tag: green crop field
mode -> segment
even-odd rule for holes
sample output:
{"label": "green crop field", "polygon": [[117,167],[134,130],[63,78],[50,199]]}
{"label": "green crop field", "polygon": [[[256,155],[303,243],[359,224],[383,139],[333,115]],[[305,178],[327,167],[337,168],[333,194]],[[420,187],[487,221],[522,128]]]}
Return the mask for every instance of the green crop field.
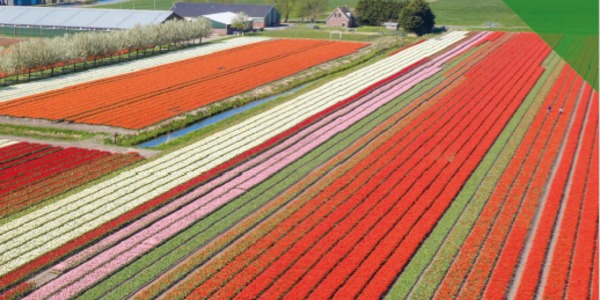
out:
{"label": "green crop field", "polygon": [[491,21],[501,27],[519,27],[524,29],[528,29],[527,25],[501,0],[436,0],[431,2],[431,7],[436,17],[436,24],[445,25],[474,26],[472,27],[485,26]]}

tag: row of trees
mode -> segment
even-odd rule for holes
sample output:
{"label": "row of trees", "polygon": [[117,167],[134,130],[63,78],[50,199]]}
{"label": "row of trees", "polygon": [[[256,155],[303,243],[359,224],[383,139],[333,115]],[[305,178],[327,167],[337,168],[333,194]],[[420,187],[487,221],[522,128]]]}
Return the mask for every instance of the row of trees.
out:
{"label": "row of trees", "polygon": [[137,26],[129,30],[104,32],[100,31],[93,31],[53,38],[41,39],[31,39],[8,47],[0,51],[0,72],[7,74],[21,74],[26,73],[30,75],[32,71],[37,71],[43,69],[50,69],[53,76],[56,65],[66,65],[73,64],[75,69],[77,61],[86,61],[93,60],[95,65],[97,58],[111,57],[117,54],[122,54],[126,49],[128,53],[150,49],[154,50],[156,46],[186,44],[200,42],[203,37],[209,37],[211,30],[211,23],[204,17],[191,22],[183,21],[168,21],[162,24],[141,26]]}
{"label": "row of trees", "polygon": [[413,32],[420,35],[430,33],[433,28],[435,21],[435,16],[431,10],[428,3],[424,0],[359,0],[356,9],[358,22],[363,25],[379,26],[384,22],[398,22],[398,27],[409,32]]}

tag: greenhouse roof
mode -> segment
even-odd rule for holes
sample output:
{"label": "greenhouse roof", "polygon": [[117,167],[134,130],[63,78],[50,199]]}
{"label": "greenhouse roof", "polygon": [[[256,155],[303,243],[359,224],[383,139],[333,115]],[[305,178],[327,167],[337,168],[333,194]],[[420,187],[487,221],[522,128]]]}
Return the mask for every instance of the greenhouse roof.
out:
{"label": "greenhouse roof", "polygon": [[32,7],[0,6],[0,25],[11,26],[47,27],[68,28],[97,29],[129,29],[137,25],[159,24],[171,19],[180,17],[170,11],[127,10],[111,9],[78,8],[68,7]]}
{"label": "greenhouse roof", "polygon": [[[209,19],[226,25],[231,25],[234,21],[234,20],[237,16],[238,15],[232,12],[222,12],[224,13],[211,14],[203,16]],[[246,17],[246,21],[250,21],[253,19],[247,18]]]}

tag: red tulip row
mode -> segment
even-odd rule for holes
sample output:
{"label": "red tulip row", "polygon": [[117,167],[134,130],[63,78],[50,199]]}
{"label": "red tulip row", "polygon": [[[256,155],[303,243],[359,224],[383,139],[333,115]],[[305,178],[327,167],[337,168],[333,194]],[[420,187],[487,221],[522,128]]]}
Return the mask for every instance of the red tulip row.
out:
{"label": "red tulip row", "polygon": [[[308,296],[325,299],[334,295],[342,298],[357,296],[362,290],[365,297],[380,296],[406,262],[402,256],[415,251],[419,241],[426,235],[478,163],[542,72],[539,67],[540,59],[533,59],[519,52],[520,59],[506,55],[523,42],[518,40],[492,58],[498,64],[475,69],[474,75],[442,98],[439,103],[422,115],[346,173],[342,174],[310,202],[275,227],[272,231],[256,242],[194,290],[189,298],[199,298],[207,296],[253,298],[257,296],[303,298]],[[532,52],[543,58],[549,51],[536,44],[519,48],[525,53]],[[515,83],[521,83],[522,89],[514,89]]]}
{"label": "red tulip row", "polygon": [[[569,270],[573,269],[574,251],[576,238],[583,222],[579,220],[584,216],[586,202],[593,201],[597,203],[598,197],[586,198],[586,188],[590,184],[589,180],[593,178],[591,174],[597,170],[591,169],[593,158],[598,152],[593,150],[597,144],[598,126],[598,101],[592,100],[590,114],[586,122],[585,133],[580,148],[573,175],[569,192],[565,200],[565,212],[557,230],[558,238],[554,249],[545,289],[543,292],[546,298],[552,297],[563,298],[568,281],[571,290],[577,289],[580,285],[568,280]],[[582,267],[576,271],[577,277],[584,276],[589,279],[583,281],[589,283],[591,272],[584,272],[590,268]],[[581,101],[590,100],[591,88],[587,86]],[[581,286],[581,292],[589,292],[589,284]],[[593,255],[594,247],[587,248],[586,254]],[[585,298],[585,294],[581,293],[581,298]],[[588,260],[588,267],[592,262]],[[589,104],[584,102],[579,105]]]}
{"label": "red tulip row", "polygon": [[[565,106],[566,93],[573,78],[573,74],[564,70],[559,79],[546,99],[543,108],[539,112],[505,172],[491,197],[480,215],[478,220],[454,261],[446,276],[437,292],[437,296],[450,298],[459,296],[472,297],[480,294],[490,271],[495,261],[505,236],[509,230],[512,220],[520,208],[520,203],[535,174],[542,155],[552,155],[544,152],[545,147],[549,143],[551,136],[562,137],[561,131],[554,128],[559,115],[556,111],[551,114],[545,111],[545,106],[551,106],[560,107]],[[538,171],[537,176],[544,180],[547,176],[547,172]],[[565,110],[570,113],[573,102]],[[536,197],[531,193],[526,193],[532,197]],[[498,295],[504,295],[504,289]],[[541,190],[537,188],[538,195]],[[518,252],[513,254],[518,256]]]}
{"label": "red tulip row", "polygon": [[133,153],[122,155],[104,155],[97,159],[86,161],[64,172],[56,173],[42,180],[27,185],[0,197],[0,203],[12,203],[11,205],[0,210],[4,214],[10,214],[56,195],[60,194],[80,185],[91,181],[101,176],[140,160],[140,155]]}
{"label": "red tulip row", "polygon": [[[548,196],[543,207],[540,207],[541,215],[537,228],[531,228],[530,231],[534,236],[532,245],[529,251],[523,272],[528,275],[522,278],[519,284],[516,296],[522,298],[531,298],[535,297],[537,288],[540,281],[544,263],[546,259],[555,226],[563,197],[567,200],[565,193],[570,174],[571,167],[574,165],[574,161],[584,121],[588,112],[588,102],[591,91],[591,87],[585,85],[584,98],[580,98],[574,117],[574,122],[568,130],[562,155],[554,177],[551,182],[548,182],[549,187]],[[578,97],[582,87],[583,79],[577,78],[569,96],[574,98]]]}
{"label": "red tulip row", "polygon": [[0,217],[6,216],[38,203],[84,183],[104,175],[111,171],[132,163],[140,159],[140,155],[134,154],[120,155],[101,151],[76,148],[64,148],[22,142],[0,149]]}
{"label": "red tulip row", "polygon": [[32,284],[28,282],[25,282],[18,285],[9,291],[0,295],[0,300],[5,300],[18,299],[35,288],[36,287]]}
{"label": "red tulip row", "polygon": [[[505,171],[496,188],[493,196],[488,200],[487,204],[479,216],[477,224],[472,230],[455,259],[453,264],[449,270],[437,291],[437,297],[446,298],[452,298],[456,297],[459,291],[463,280],[468,274],[474,261],[479,253],[480,247],[483,243],[496,217],[496,215],[504,203],[505,196],[513,186],[514,179],[520,174],[521,168],[528,156],[529,151],[534,141],[543,124],[548,124],[545,120],[547,115],[542,111],[540,111],[531,125],[529,130],[513,157],[512,161]],[[561,85],[555,85],[543,105],[552,105]],[[564,72],[558,82],[563,81],[566,74]],[[522,173],[523,180],[528,180]],[[529,156],[530,159],[538,157],[535,156]]]}
{"label": "red tulip row", "polygon": [[[593,268],[593,274],[591,282],[590,282],[592,290],[590,294],[590,299],[600,299],[599,296],[599,286],[595,283],[599,282],[598,269],[598,237],[597,239],[598,233],[598,221],[596,218],[596,239],[594,242],[595,252],[594,252],[592,268]],[[572,299],[576,299],[578,298],[574,298]],[[598,166],[598,164],[595,165]]]}
{"label": "red tulip row", "polygon": [[[481,59],[486,57],[498,49],[504,43],[498,42],[487,42],[480,45],[480,49],[473,54],[467,57],[457,64],[453,68],[449,68],[444,75],[447,76],[454,73],[458,70],[466,67],[467,66],[472,66],[476,63],[478,63]],[[506,40],[512,38],[515,34],[505,33],[501,36],[505,36]]]}
{"label": "red tulip row", "polygon": [[[595,139],[589,176],[587,181],[584,200],[574,245],[572,261],[568,277],[568,283],[566,293],[567,299],[598,299],[598,211],[598,171],[599,167],[598,162],[598,139]],[[598,102],[598,94],[594,92],[593,101]]]}
{"label": "red tulip row", "polygon": [[90,151],[83,149],[71,148],[67,148],[19,165],[10,168],[3,171],[0,175],[0,196],[8,193],[14,189],[30,184],[34,183],[53,174],[59,173],[72,167],[90,160],[94,160],[109,154],[96,151]]}
{"label": "red tulip row", "polygon": [[52,147],[48,145],[37,144],[23,143],[18,143],[2,148],[0,152],[0,171],[26,162],[60,150],[60,148]]}
{"label": "red tulip row", "polygon": [[[507,290],[511,280],[517,269],[522,249],[525,249],[526,239],[531,229],[530,226],[540,203],[540,199],[543,193],[544,188],[549,181],[552,170],[553,163],[553,158],[558,158],[558,152],[562,141],[567,138],[568,130],[569,116],[573,113],[582,117],[583,115],[576,111],[575,103],[582,87],[582,82],[580,77],[574,74],[576,77],[568,93],[565,97],[567,102],[564,108],[564,112],[551,111],[550,114],[556,116],[556,125],[550,134],[550,138],[543,155],[532,181],[531,181],[528,193],[524,194],[524,198],[518,213],[514,218],[512,227],[501,249],[496,265],[490,264],[486,265],[484,269],[492,271],[484,295],[491,296]],[[527,278],[534,278],[531,274],[525,273]],[[582,113],[586,112],[584,104]],[[484,266],[483,262],[478,265]],[[474,274],[470,276],[476,277]],[[575,130],[578,132],[579,128]]]}
{"label": "red tulip row", "polygon": [[480,46],[481,45],[487,42],[494,42],[498,40],[500,38],[506,35],[505,34],[504,32],[494,32],[490,34],[484,39],[475,44],[474,47]]}

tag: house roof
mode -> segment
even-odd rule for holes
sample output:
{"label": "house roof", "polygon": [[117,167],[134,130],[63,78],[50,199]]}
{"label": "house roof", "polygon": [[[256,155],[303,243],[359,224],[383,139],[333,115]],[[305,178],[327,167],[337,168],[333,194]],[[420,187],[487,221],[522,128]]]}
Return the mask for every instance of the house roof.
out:
{"label": "house roof", "polygon": [[343,13],[347,15],[350,14],[351,14],[351,13],[350,9],[346,6],[341,6],[339,7],[338,7]]}
{"label": "house roof", "polygon": [[335,8],[333,12],[329,15],[327,19],[331,18],[338,9],[343,13],[348,20],[350,20],[354,19],[354,17],[352,13],[348,7],[346,6],[340,6]]}
{"label": "house roof", "polygon": [[177,2],[172,8],[171,10],[182,17],[195,17],[226,12],[236,12],[234,13],[242,12],[246,13],[249,17],[256,18],[265,18],[274,7],[273,5],[261,5],[239,4],[230,4],[208,3],[191,3]]}
{"label": "house roof", "polygon": [[[237,14],[232,12],[221,12],[223,13],[219,13],[206,15],[203,16],[205,17],[213,21],[214,21],[227,25],[231,25]],[[247,21],[252,21],[248,17]]]}
{"label": "house roof", "polygon": [[0,6],[0,24],[15,26],[31,26],[85,28],[106,29],[129,29],[137,25],[159,24],[171,18],[175,13],[168,11],[123,10],[115,9],[98,9],[84,8],[62,7],[41,7],[19,6]]}

